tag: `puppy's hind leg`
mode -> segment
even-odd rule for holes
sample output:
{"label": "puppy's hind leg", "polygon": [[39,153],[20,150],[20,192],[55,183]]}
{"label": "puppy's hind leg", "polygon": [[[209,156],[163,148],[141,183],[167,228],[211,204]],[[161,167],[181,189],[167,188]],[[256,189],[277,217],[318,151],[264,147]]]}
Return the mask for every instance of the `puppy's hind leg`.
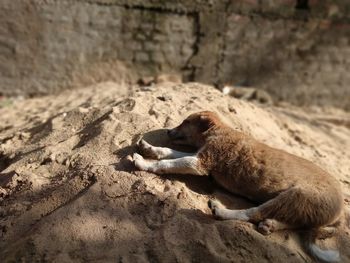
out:
{"label": "puppy's hind leg", "polygon": [[254,213],[259,208],[255,207],[249,209],[237,210],[233,210],[225,208],[219,201],[210,199],[208,202],[208,205],[211,210],[213,215],[217,218],[223,220],[234,220],[249,221],[250,219],[250,215]]}
{"label": "puppy's hind leg", "polygon": [[170,148],[164,147],[157,147],[150,144],[145,141],[146,140],[141,139],[138,143],[138,145],[139,149],[143,156],[144,156],[159,160],[164,159],[173,159],[180,158],[193,155],[192,153],[189,153],[177,151]]}
{"label": "puppy's hind leg", "polygon": [[[256,223],[257,214],[259,216],[259,207],[255,207],[247,209],[237,210],[226,209],[223,205],[216,200],[209,200],[208,205],[212,212],[215,217],[222,220],[229,220],[252,221]],[[258,231],[264,235],[268,235],[275,231],[280,230],[287,229],[291,229],[291,226],[278,221],[274,219],[263,219],[258,225]]]}

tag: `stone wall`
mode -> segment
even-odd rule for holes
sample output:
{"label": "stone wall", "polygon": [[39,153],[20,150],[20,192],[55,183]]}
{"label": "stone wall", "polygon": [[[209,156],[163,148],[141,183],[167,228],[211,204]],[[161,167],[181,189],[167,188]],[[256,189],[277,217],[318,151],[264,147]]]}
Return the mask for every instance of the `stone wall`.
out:
{"label": "stone wall", "polygon": [[222,60],[218,72],[218,80],[225,82],[260,87],[280,98],[287,99],[289,98],[298,103],[304,104],[313,101],[324,104],[331,102],[337,105],[341,104],[346,107],[350,108],[350,73],[350,31],[349,24],[337,23],[331,24],[327,21],[319,20],[300,20],[286,19],[272,20],[261,17],[249,17],[235,14],[231,14],[228,18],[227,30],[225,30],[225,46],[222,52]]}
{"label": "stone wall", "polygon": [[197,81],[218,85],[225,83],[258,87],[267,90],[277,98],[286,99],[298,104],[314,103],[338,105],[350,109],[350,89],[348,85],[350,78],[350,4],[345,0],[332,1],[302,0],[223,0],[219,1],[205,0],[142,0],[1,0],[0,8],[0,93],[7,95],[35,95],[56,92],[62,89],[88,85],[102,80],[133,81],[139,76],[152,75],[162,72],[181,73],[185,81]]}

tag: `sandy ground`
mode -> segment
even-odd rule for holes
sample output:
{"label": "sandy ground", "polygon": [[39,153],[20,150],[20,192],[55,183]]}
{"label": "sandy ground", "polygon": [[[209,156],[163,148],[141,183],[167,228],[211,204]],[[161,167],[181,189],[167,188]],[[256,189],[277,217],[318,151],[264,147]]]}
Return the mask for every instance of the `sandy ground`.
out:
{"label": "sandy ground", "polygon": [[[124,86],[113,83],[102,83],[96,86],[80,90],[67,91],[59,95],[20,101],[0,109],[0,256],[2,262],[155,262],[312,262],[301,246],[300,233],[295,231],[283,231],[266,237],[258,233],[252,224],[232,221],[217,221],[213,219],[207,206],[208,199],[215,196],[231,208],[249,207],[253,205],[245,200],[231,195],[221,189],[208,177],[184,176],[160,176],[135,170],[128,157],[137,150],[134,143],[144,134],[147,141],[157,145],[169,145],[163,129],[173,127],[190,113],[206,109],[218,112],[232,127],[249,133],[261,141],[311,160],[327,170],[341,181],[344,193],[350,194],[350,114],[334,109],[310,108],[306,110],[286,105],[278,107],[260,106],[225,96],[211,87],[193,83],[185,84],[165,83],[148,88]],[[342,229],[337,245],[341,250],[343,262],[350,262],[349,229]]]}

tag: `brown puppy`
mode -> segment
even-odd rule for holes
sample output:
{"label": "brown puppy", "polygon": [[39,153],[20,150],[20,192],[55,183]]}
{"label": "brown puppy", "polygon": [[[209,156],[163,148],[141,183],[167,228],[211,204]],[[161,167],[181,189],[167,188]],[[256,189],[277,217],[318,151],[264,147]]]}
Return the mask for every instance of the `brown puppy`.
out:
{"label": "brown puppy", "polygon": [[205,175],[212,175],[216,182],[231,192],[248,198],[262,204],[259,206],[244,210],[230,210],[225,208],[217,201],[210,200],[209,205],[214,215],[221,219],[236,219],[258,223],[259,230],[264,234],[268,234],[276,230],[290,228],[306,228],[311,230],[308,248],[312,254],[321,260],[329,262],[339,261],[339,252],[332,250],[322,250],[313,243],[317,232],[329,230],[323,227],[335,223],[340,217],[343,206],[343,198],[339,183],[329,174],[311,162],[281,150],[270,147],[243,133],[234,130],[223,123],[215,113],[206,111],[190,115],[177,127],[168,131],[168,135],[175,143],[196,146],[199,151],[193,154],[185,153],[162,147],[155,147],[142,140],[139,144],[142,153],[157,159],[169,159],[155,162],[145,160],[141,155],[134,154],[134,163],[139,169],[158,173],[175,173]]}

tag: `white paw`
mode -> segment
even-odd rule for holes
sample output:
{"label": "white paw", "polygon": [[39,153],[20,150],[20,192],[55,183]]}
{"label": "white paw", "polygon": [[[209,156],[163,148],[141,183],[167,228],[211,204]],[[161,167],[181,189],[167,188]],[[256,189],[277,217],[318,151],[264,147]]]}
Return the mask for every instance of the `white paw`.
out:
{"label": "white paw", "polygon": [[221,211],[220,211],[222,207],[222,204],[218,201],[214,199],[210,199],[208,202],[208,206],[211,210],[211,211],[215,218],[219,219],[223,219],[223,216],[221,215]]}
{"label": "white paw", "polygon": [[155,150],[155,147],[145,141],[146,140],[141,139],[137,144],[138,144],[139,149],[143,156],[149,157],[155,159],[159,159],[159,155],[158,154]]}
{"label": "white paw", "polygon": [[133,161],[135,165],[135,167],[136,167],[140,170],[147,171],[148,168],[147,163],[141,155],[137,153],[134,153],[133,156]]}
{"label": "white paw", "polygon": [[275,227],[274,220],[270,219],[266,219],[262,221],[261,221],[258,226],[258,230],[261,234],[265,235],[269,235],[273,232],[275,231]]}
{"label": "white paw", "polygon": [[138,141],[137,144],[138,145],[140,149],[147,149],[151,147],[152,146],[143,139],[142,139]]}

